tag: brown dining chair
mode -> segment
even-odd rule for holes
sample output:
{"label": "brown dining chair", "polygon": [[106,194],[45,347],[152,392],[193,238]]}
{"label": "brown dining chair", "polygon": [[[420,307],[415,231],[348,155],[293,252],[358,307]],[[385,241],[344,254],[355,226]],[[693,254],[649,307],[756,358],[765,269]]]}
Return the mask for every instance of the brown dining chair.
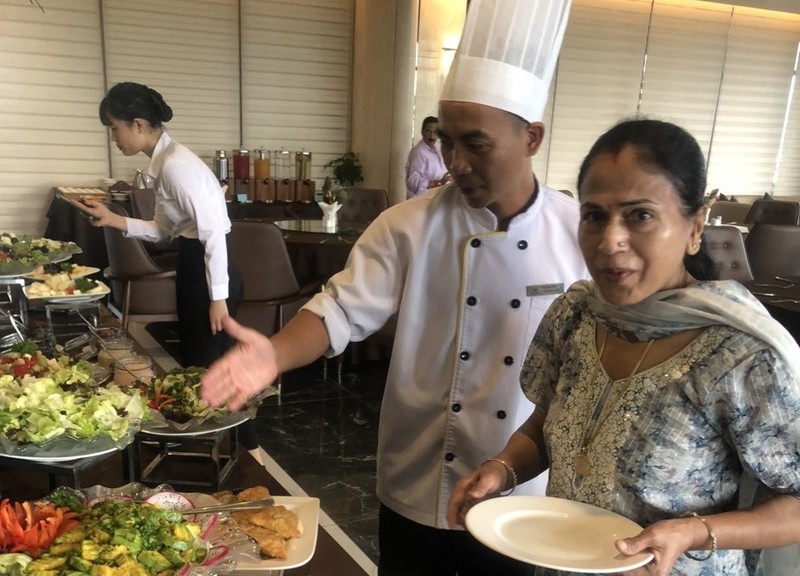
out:
{"label": "brown dining chair", "polygon": [[749,262],[742,234],[735,226],[707,226],[703,232],[703,240],[706,244],[718,269],[720,279],[732,279],[743,283],[753,280],[753,276]]}
{"label": "brown dining chair", "polygon": [[314,278],[301,287],[298,282],[281,232],[273,223],[260,221],[234,221],[227,239],[229,257],[234,264],[243,282],[244,292],[236,317],[242,324],[258,330],[268,336],[280,330],[288,319],[319,289],[323,282],[322,278]]}
{"label": "brown dining chair", "polygon": [[151,188],[138,188],[132,190],[129,195],[131,206],[131,217],[145,220],[152,220],[154,216],[156,203],[155,196],[155,191]]}
{"label": "brown dining chair", "polygon": [[[244,289],[243,299],[238,308],[235,319],[243,325],[257,330],[268,337],[283,329],[284,325],[323,284],[323,279],[314,279],[301,287],[297,281],[281,231],[272,222],[254,221],[234,221],[227,237],[228,255],[240,275]],[[280,375],[275,385],[280,393],[281,387]]]}
{"label": "brown dining chair", "polygon": [[[156,198],[154,189],[150,188],[138,188],[132,190],[129,195],[131,206],[131,217],[145,220],[151,220],[154,218],[156,206]],[[178,238],[171,241],[147,242],[144,244],[145,248],[152,256],[157,257],[170,253],[177,254],[179,248],[178,243]]]}
{"label": "brown dining chair", "polygon": [[[103,230],[109,264],[103,274],[111,283],[111,296],[109,307],[121,320],[122,326],[126,330],[130,321],[145,323],[177,320],[177,304],[175,288],[175,280],[174,257],[159,259],[151,256],[140,239],[124,236],[120,230],[105,226]],[[123,216],[127,216],[126,210],[118,204],[111,203],[107,205],[111,211]]]}
{"label": "brown dining chair", "polygon": [[720,216],[722,223],[744,223],[747,216],[751,208],[750,204],[734,201],[718,200],[712,204],[709,213],[709,221],[713,219]]}
{"label": "brown dining chair", "polygon": [[749,225],[764,224],[793,225],[797,226],[800,222],[800,203],[795,201],[783,201],[777,200],[759,199],[753,203],[745,218],[744,223]]}
{"label": "brown dining chair", "polygon": [[769,281],[774,280],[776,276],[800,276],[800,226],[790,225],[764,224],[757,224],[750,231],[745,240],[745,245],[754,280],[760,281]]}
{"label": "brown dining chair", "polygon": [[380,213],[388,207],[388,197],[386,191],[381,189],[359,188],[355,187],[346,189],[346,195],[338,214],[340,220],[349,220],[353,221],[370,222],[376,218]]}

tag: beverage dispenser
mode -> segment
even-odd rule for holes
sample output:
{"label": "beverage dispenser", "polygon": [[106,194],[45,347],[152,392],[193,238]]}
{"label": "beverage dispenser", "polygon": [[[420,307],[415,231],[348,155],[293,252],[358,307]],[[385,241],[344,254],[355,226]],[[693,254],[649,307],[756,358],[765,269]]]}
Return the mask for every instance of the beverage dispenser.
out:
{"label": "beverage dispenser", "polygon": [[270,152],[262,147],[256,153],[254,161],[254,185],[255,197],[256,201],[271,202],[275,200],[275,181],[271,176],[271,168]]}
{"label": "beverage dispenser", "polygon": [[295,200],[295,185],[292,177],[293,174],[290,151],[281,148],[280,150],[276,150],[274,158],[277,172],[275,176],[276,180],[276,200],[290,202]]}
{"label": "beverage dispenser", "polygon": [[228,158],[225,150],[216,150],[213,161],[213,171],[221,186],[227,186],[225,193],[226,200],[232,200],[234,195],[232,188],[229,184],[228,162]]}
{"label": "beverage dispenser", "polygon": [[233,185],[234,201],[242,201],[251,198],[250,189],[250,160],[249,151],[245,149],[239,149],[234,151],[233,159],[234,171],[234,180]]}
{"label": "beverage dispenser", "polygon": [[308,202],[313,202],[315,198],[315,183],[311,178],[311,163],[312,153],[304,149],[295,153],[295,176],[296,192],[295,197],[297,201]]}

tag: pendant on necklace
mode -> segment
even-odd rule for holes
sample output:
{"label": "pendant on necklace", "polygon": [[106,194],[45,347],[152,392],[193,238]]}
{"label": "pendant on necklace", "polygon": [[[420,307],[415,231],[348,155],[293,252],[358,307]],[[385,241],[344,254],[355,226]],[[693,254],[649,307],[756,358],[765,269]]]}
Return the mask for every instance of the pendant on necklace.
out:
{"label": "pendant on necklace", "polygon": [[590,473],[592,469],[592,464],[591,460],[585,452],[586,451],[582,451],[574,457],[573,462],[573,466],[574,470],[579,476],[584,477]]}

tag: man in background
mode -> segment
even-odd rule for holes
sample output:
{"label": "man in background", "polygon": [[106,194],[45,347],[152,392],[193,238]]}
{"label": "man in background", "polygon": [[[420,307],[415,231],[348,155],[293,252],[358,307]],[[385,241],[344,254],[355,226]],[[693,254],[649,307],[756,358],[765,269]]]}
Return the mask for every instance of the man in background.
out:
{"label": "man in background", "polygon": [[410,151],[406,165],[407,199],[424,193],[428,189],[440,186],[448,182],[447,169],[437,145],[438,135],[438,118],[433,116],[429,116],[424,119],[422,127],[422,138]]}

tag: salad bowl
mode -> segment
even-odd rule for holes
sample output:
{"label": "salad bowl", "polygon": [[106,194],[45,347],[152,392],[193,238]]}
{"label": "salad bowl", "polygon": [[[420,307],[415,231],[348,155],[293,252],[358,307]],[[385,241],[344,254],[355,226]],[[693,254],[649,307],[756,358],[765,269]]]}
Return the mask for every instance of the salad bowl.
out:
{"label": "salad bowl", "polygon": [[[86,529],[72,537],[65,531],[52,547],[48,545],[36,559],[15,554],[0,554],[0,565],[10,564],[13,559],[23,566],[35,567],[37,561],[48,562],[66,554],[67,542],[83,538],[80,551],[95,547],[101,552],[99,559],[94,560],[102,569],[102,564],[113,566],[105,555],[114,550],[115,554],[128,552],[112,545],[98,534],[98,528],[111,527],[114,521],[120,521],[120,526],[113,532],[115,539],[122,534],[132,542],[128,549],[150,541],[142,555],[130,556],[124,563],[148,561],[151,553],[146,550],[159,549],[173,565],[160,573],[176,576],[213,576],[229,573],[235,569],[238,561],[258,558],[257,546],[226,513],[180,514],[182,508],[220,504],[215,498],[207,494],[175,492],[169,485],[164,484],[151,488],[136,482],[115,488],[98,485],[79,490],[61,486],[30,506],[49,505],[78,514],[77,530],[85,523]],[[154,540],[147,535],[156,521],[170,523],[164,538]],[[92,517],[103,517],[98,527],[89,528]],[[69,573],[66,567],[54,573]],[[142,520],[147,516],[153,516],[153,520]],[[86,556],[81,552],[77,561]],[[181,539],[173,543],[172,538]]]}
{"label": "salad bowl", "polygon": [[46,462],[64,461],[99,455],[124,448],[131,442],[141,423],[151,416],[139,390],[125,390],[113,385],[103,385],[109,373],[86,361],[73,362],[68,357],[48,358],[37,350],[24,348],[27,344],[22,342],[16,350],[0,357],[0,456]]}
{"label": "salad bowl", "polygon": [[201,379],[206,369],[197,367],[175,368],[164,376],[154,380],[143,388],[142,394],[147,398],[151,413],[150,419],[142,424],[142,430],[150,434],[165,436],[185,436],[211,433],[234,427],[255,416],[260,402],[267,397],[278,393],[276,389],[271,387],[249,401],[242,410],[231,412],[226,407],[212,408],[201,397]]}

